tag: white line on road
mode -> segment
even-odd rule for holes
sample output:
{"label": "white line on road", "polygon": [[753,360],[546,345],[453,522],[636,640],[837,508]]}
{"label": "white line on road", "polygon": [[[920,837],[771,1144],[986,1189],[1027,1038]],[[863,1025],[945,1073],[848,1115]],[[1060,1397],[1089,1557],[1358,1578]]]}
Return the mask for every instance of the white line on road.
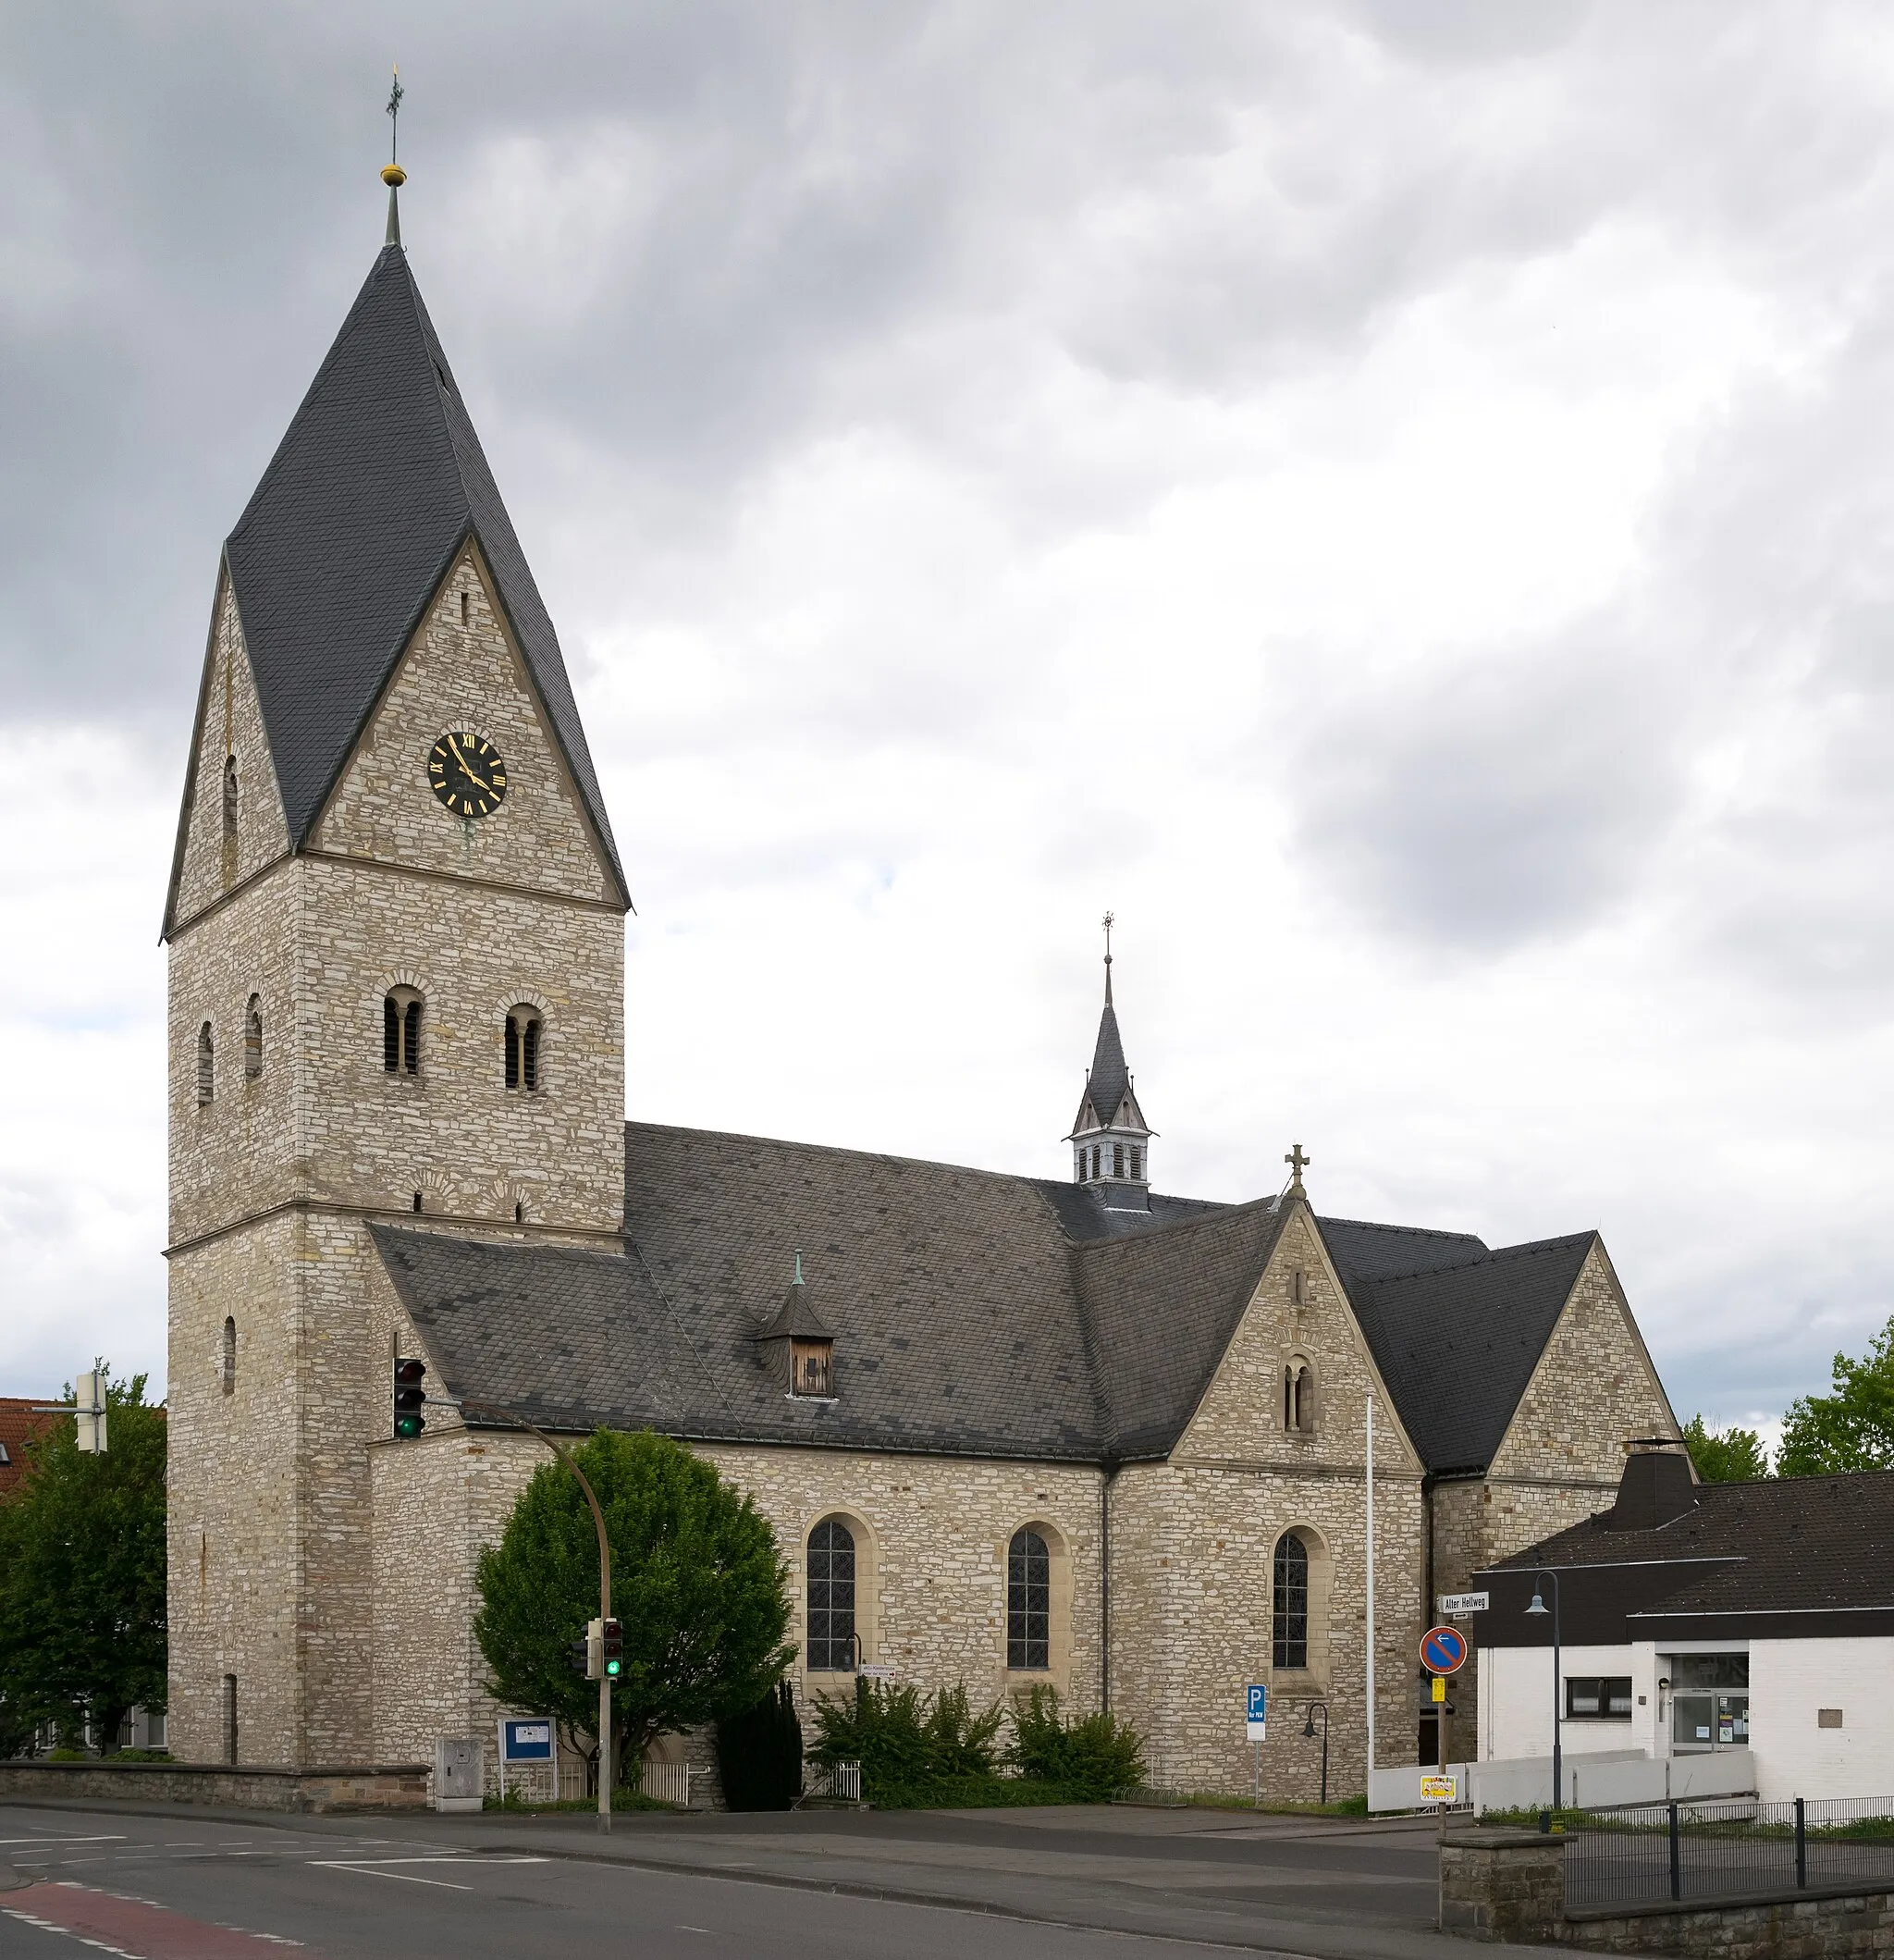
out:
{"label": "white line on road", "polygon": [[41,1844],[54,1846],[98,1842],[124,1842],[128,1834],[117,1833],[88,1836],[39,1837],[0,1841],[0,1846],[10,1846]]}
{"label": "white line on road", "polygon": [[[400,1880],[406,1882],[414,1882],[449,1889],[473,1891],[471,1886],[453,1884],[449,1881],[443,1881],[417,1877],[411,1874],[379,1870],[373,1868],[361,1868],[340,1865],[336,1865],[329,1868]],[[319,1864],[326,1861],[314,1861]]]}

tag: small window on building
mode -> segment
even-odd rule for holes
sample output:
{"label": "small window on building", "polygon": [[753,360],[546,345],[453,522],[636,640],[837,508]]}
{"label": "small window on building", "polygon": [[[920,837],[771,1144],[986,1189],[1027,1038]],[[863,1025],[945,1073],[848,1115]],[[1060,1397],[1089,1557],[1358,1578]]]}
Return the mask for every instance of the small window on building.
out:
{"label": "small window on building", "polygon": [[1313,1372],[1305,1361],[1296,1357],[1285,1365],[1283,1380],[1283,1426],[1287,1433],[1305,1436],[1314,1435],[1316,1427],[1316,1396]]}
{"label": "small window on building", "polygon": [[1090,1153],[1090,1172],[1093,1179],[1097,1179],[1101,1175],[1101,1146],[1093,1145]]}
{"label": "small window on building", "polygon": [[221,1392],[227,1396],[233,1394],[236,1376],[237,1335],[234,1316],[227,1316],[223,1329],[220,1369]]}
{"label": "small window on building", "polygon": [[1050,1553],[1044,1537],[1028,1527],[1015,1532],[1009,1544],[1007,1579],[1007,1667],[1011,1670],[1043,1670],[1049,1668],[1050,1590]]}
{"label": "small window on building", "polygon": [[237,760],[233,753],[227,755],[222,780],[222,803],[223,834],[226,845],[234,845],[238,833],[239,799]]}
{"label": "small window on building", "polygon": [[523,1202],[516,1201],[514,1206],[514,1221],[516,1225],[525,1223],[525,1214]]}
{"label": "small window on building", "polygon": [[793,1337],[790,1343],[792,1394],[802,1399],[828,1399],[833,1398],[832,1342],[823,1339]]}
{"label": "small window on building", "polygon": [[423,1210],[423,1192],[417,1189],[412,1195],[412,1211],[415,1214],[420,1214]]}
{"label": "small window on building", "polygon": [[382,1055],[386,1073],[418,1076],[422,1029],[422,997],[412,989],[397,988],[385,996],[383,1025],[384,1048]]}
{"label": "small window on building", "polygon": [[260,996],[253,993],[249,999],[246,1011],[244,1046],[244,1071],[246,1079],[254,1080],[261,1077],[263,1063],[263,1029]]}
{"label": "small window on building", "polygon": [[840,1519],[830,1518],[817,1524],[809,1538],[807,1559],[807,1668],[814,1671],[853,1671],[856,1660],[855,1609],[856,1549],[853,1534]]}
{"label": "small window on building", "polygon": [[1124,1144],[1114,1144],[1112,1148],[1113,1169],[1112,1174],[1114,1179],[1122,1179],[1125,1173],[1125,1155]]}
{"label": "small window on building", "polygon": [[1143,1152],[1141,1147],[1134,1145],[1130,1150],[1130,1177],[1136,1181],[1141,1181],[1143,1177]]}
{"label": "small window on building", "polygon": [[469,591],[462,587],[459,597],[460,623],[463,628],[470,623],[471,612],[471,598]]}
{"label": "small window on building", "polygon": [[1276,1669],[1305,1669],[1308,1664],[1308,1623],[1309,1581],[1307,1547],[1294,1533],[1285,1533],[1276,1543],[1273,1560],[1273,1663]]}
{"label": "small window on building", "polygon": [[1085,1181],[1086,1174],[1086,1152],[1081,1148],[1076,1154],[1075,1166],[1075,1181]]}
{"label": "small window on building", "polygon": [[504,1036],[504,1080],[506,1089],[536,1091],[540,1086],[542,1020],[536,1009],[520,1005],[506,1016]]}
{"label": "small window on building", "polygon": [[5,1441],[0,1441],[0,1466],[6,1466],[11,1464],[12,1461]]}
{"label": "small window on building", "polygon": [[1630,1720],[1633,1704],[1631,1677],[1567,1677],[1565,1715],[1569,1720]]}
{"label": "small window on building", "polygon": [[214,1035],[211,1023],[207,1020],[201,1025],[197,1044],[197,1101],[200,1105],[207,1105],[213,1102],[215,1087]]}

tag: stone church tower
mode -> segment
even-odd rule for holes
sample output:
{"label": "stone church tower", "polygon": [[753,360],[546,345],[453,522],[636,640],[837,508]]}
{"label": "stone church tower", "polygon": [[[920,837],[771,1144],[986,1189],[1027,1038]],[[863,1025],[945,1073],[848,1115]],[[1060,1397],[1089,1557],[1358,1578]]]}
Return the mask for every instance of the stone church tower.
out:
{"label": "stone church tower", "polygon": [[1125,1058],[1113,996],[1110,934],[1113,918],[1107,913],[1104,923],[1106,936],[1104,1000],[1094,1055],[1073,1128],[1066,1140],[1075,1149],[1075,1182],[1096,1186],[1108,1209],[1148,1212],[1150,1208],[1150,1143],[1153,1134],[1140,1109]]}
{"label": "stone church tower", "polygon": [[623,876],[558,642],[402,249],[392,206],[387,243],[222,553],[164,927],[169,959],[170,1720],[181,1758],[301,1766],[371,1763],[381,1754],[371,1711],[371,1463],[389,1437],[393,1323],[376,1300],[371,1220],[486,1238],[619,1250],[623,1224]]}

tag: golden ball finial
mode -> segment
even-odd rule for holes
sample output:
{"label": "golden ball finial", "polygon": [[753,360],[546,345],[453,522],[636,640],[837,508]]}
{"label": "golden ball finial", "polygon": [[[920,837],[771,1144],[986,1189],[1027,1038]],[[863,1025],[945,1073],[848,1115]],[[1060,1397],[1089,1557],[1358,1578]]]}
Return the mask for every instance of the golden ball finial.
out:
{"label": "golden ball finial", "polygon": [[407,179],[407,173],[396,164],[391,163],[383,167],[380,174],[383,181],[392,189],[400,187]]}

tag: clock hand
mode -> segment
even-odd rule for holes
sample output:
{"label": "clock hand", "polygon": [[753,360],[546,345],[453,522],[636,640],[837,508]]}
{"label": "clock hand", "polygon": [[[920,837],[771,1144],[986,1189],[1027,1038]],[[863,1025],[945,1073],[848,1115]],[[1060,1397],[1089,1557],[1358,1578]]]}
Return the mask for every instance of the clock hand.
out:
{"label": "clock hand", "polygon": [[457,742],[449,734],[449,741],[456,758],[466,776],[479,787],[492,795],[491,785],[486,783],[474,772],[463,755],[459,749]]}

